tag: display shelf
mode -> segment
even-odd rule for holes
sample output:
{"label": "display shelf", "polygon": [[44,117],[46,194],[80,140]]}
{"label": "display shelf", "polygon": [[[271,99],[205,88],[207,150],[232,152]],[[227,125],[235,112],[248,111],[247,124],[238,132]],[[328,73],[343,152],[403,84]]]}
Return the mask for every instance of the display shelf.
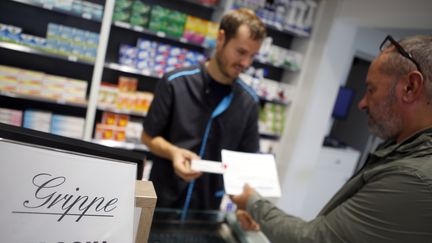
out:
{"label": "display shelf", "polygon": [[1,91],[0,90],[0,95],[3,96],[11,98],[23,99],[31,101],[35,101],[54,104],[67,106],[81,108],[86,108],[87,106],[87,102],[83,102],[69,101],[61,99],[52,99],[40,96],[32,95],[21,94],[13,92]]}
{"label": "display shelf", "polygon": [[98,104],[97,109],[103,111],[113,112],[113,113],[129,115],[141,117],[145,117],[147,116],[147,112],[142,112],[125,109],[121,109],[113,107],[109,105],[104,105]]}
{"label": "display shelf", "polygon": [[154,75],[150,69],[146,70],[139,70],[135,68],[122,65],[115,63],[106,63],[105,62],[104,67],[109,69],[123,72],[132,74],[144,76],[157,79],[161,78],[163,76]]}
{"label": "display shelf", "polygon": [[134,150],[138,151],[149,152],[149,150],[147,146],[143,144],[132,143],[130,142],[124,142],[112,140],[105,140],[97,139],[93,139],[92,142],[98,144],[114,148],[120,148],[130,150]]}
{"label": "display shelf", "polygon": [[273,99],[269,99],[265,97],[259,96],[259,99],[262,101],[267,103],[271,103],[280,105],[287,106],[291,104],[291,101],[284,101]]}
{"label": "display shelf", "polygon": [[281,71],[286,70],[292,72],[297,72],[301,70],[299,69],[294,69],[287,66],[281,66],[273,64],[269,62],[262,62],[258,60],[254,60],[254,63],[257,64],[264,66],[267,66],[273,68],[283,70]]}
{"label": "display shelf", "polygon": [[101,20],[99,19],[94,18],[91,14],[88,13],[78,14],[67,10],[56,8],[52,2],[51,3],[47,2],[48,3],[43,4],[28,0],[10,0],[10,1],[19,3],[36,7],[45,9],[51,11],[57,12],[68,15],[81,18],[88,20],[96,21],[97,22],[101,22]]}
{"label": "display shelf", "polygon": [[65,56],[51,53],[47,51],[42,50],[18,44],[0,41],[0,48],[7,49],[19,52],[31,54],[36,55],[53,58],[64,60],[72,62],[84,64],[89,65],[93,65],[94,63],[90,61],[84,60],[72,55],[70,56]]}
{"label": "display shelf", "polygon": [[276,134],[262,133],[261,132],[259,133],[261,138],[265,139],[274,140],[279,140],[281,136],[278,134]]}
{"label": "display shelf", "polygon": [[207,8],[211,10],[215,10],[219,9],[219,8],[218,4],[213,5],[209,4],[203,3],[197,0],[178,0],[181,2],[189,3],[194,5],[196,6],[203,7]]}
{"label": "display shelf", "polygon": [[285,28],[285,29],[280,26],[271,24],[264,20],[263,20],[265,23],[267,28],[271,29],[271,30],[279,32],[283,34],[292,35],[299,37],[309,37],[310,35],[310,33],[306,31],[294,28]]}
{"label": "display shelf", "polygon": [[134,26],[128,23],[117,21],[112,24],[116,27],[125,29],[140,33],[147,34],[145,35],[155,36],[164,39],[184,44],[191,46],[206,49],[210,48],[209,47],[209,46],[192,42],[191,42],[184,38],[183,37],[179,38],[171,37],[164,32],[160,31],[155,32],[147,29],[141,26]]}

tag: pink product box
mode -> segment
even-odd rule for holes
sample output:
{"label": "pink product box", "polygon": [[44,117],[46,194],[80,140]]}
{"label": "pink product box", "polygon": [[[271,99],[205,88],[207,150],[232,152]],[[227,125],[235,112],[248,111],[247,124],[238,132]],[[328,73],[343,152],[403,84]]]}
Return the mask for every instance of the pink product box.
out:
{"label": "pink product box", "polygon": [[0,123],[5,123],[10,125],[21,126],[22,122],[22,111],[18,110],[4,108],[0,108]]}
{"label": "pink product box", "polygon": [[205,36],[201,34],[186,30],[184,33],[183,37],[189,41],[194,43],[201,44],[204,42],[205,38]]}

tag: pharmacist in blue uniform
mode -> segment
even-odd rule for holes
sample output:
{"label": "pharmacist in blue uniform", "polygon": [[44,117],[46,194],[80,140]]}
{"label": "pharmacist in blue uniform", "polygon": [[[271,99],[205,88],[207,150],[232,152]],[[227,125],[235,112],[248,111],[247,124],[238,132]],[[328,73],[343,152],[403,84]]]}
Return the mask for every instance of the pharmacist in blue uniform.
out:
{"label": "pharmacist in blue uniform", "polygon": [[199,66],[184,68],[168,73],[159,81],[155,91],[155,96],[144,124],[144,131],[142,135],[142,140],[156,156],[150,175],[150,179],[154,184],[156,192],[158,196],[157,207],[185,209],[218,209],[223,193],[223,181],[221,175],[197,172],[190,169],[190,160],[199,158],[207,160],[221,161],[221,149],[226,149],[247,152],[259,152],[258,118],[259,102],[258,98],[251,88],[238,79],[239,74],[251,64],[260,47],[262,42],[266,35],[265,26],[254,13],[246,9],[231,10],[222,17],[218,34],[215,53],[209,61]]}

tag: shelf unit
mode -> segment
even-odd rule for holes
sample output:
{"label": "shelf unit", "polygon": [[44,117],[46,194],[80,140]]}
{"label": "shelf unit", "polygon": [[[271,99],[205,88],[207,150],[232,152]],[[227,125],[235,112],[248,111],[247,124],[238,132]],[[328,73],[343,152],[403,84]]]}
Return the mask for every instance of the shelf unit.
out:
{"label": "shelf unit", "polygon": [[[102,16],[98,18],[87,12],[80,14],[60,8],[57,3],[49,4],[41,4],[36,1],[24,0],[8,0],[0,2],[0,23],[16,29],[21,29],[21,33],[13,33],[9,30],[8,35],[2,36],[0,43],[0,64],[20,69],[24,71],[32,71],[41,72],[47,75],[55,75],[61,78],[78,79],[87,82],[86,100],[81,102],[75,102],[60,98],[53,99],[42,96],[17,93],[13,92],[0,92],[0,99],[7,102],[1,102],[1,108],[9,108],[22,110],[33,109],[46,111],[61,115],[69,115],[84,118],[87,122],[85,128],[89,123],[89,114],[94,113],[91,109],[94,99],[91,94],[91,90],[100,80],[97,74],[97,58],[84,58],[66,51],[57,51],[45,45],[48,35],[48,23],[55,23],[81,32],[95,33],[102,37],[103,27],[108,24],[102,21]],[[109,9],[112,13],[113,0],[91,0],[90,2],[102,8]],[[106,50],[102,39],[98,44],[97,50]],[[45,41],[39,44],[30,42],[37,38]],[[32,16],[31,21],[21,16]],[[99,56],[104,55],[104,51],[98,51]]]}
{"label": "shelf unit", "polygon": [[192,46],[193,47],[203,48],[205,49],[209,48],[209,46],[188,41],[187,39],[182,37],[178,38],[168,36],[165,32],[159,31],[155,32],[147,29],[141,26],[134,26],[128,23],[116,21],[112,25],[119,28],[123,28],[132,31],[144,34],[150,36],[154,36],[164,40],[168,40]]}
{"label": "shelf unit", "polygon": [[53,11],[67,15],[69,15],[79,17],[84,19],[91,20],[99,22],[102,20],[97,18],[96,18],[91,15],[92,14],[87,13],[77,14],[73,12],[65,10],[60,8],[56,8],[54,4],[52,2],[43,4],[34,1],[28,0],[11,0],[11,1],[28,5],[45,9],[49,11]]}
{"label": "shelf unit", "polygon": [[[155,31],[139,26],[135,26],[125,22],[117,21],[113,21],[110,33],[106,57],[104,61],[104,66],[102,80],[108,83],[115,84],[120,76],[132,77],[138,79],[137,91],[147,91],[151,92],[155,89],[157,82],[162,76],[160,73],[156,73],[149,69],[139,69],[129,66],[120,64],[119,59],[119,50],[121,45],[136,46],[138,38],[143,38],[152,41],[156,41],[160,43],[176,46],[207,55],[210,50],[209,46],[188,41],[187,39],[180,37],[172,37],[160,31]],[[152,6],[156,5],[167,8],[180,11],[189,15],[209,20],[213,20],[214,13],[219,9],[218,6],[203,5],[196,0],[177,0],[173,1],[167,0],[160,1],[150,0],[142,0],[141,2]],[[99,106],[96,115],[95,124],[102,120],[102,111],[109,111],[121,114],[128,114],[136,121],[144,121],[146,114],[112,109],[105,109]],[[141,148],[142,144],[126,143],[113,143],[107,142],[108,146],[119,146],[128,149],[146,151],[148,150]]]}
{"label": "shelf unit", "polygon": [[90,65],[94,65],[94,62],[89,61],[84,59],[81,59],[76,56],[72,55],[65,56],[52,53],[47,50],[42,49],[38,48],[34,48],[27,46],[14,43],[0,41],[0,48],[14,51],[19,52],[35,55],[47,57],[55,59],[58,59],[70,62],[74,62],[82,64]]}
{"label": "shelf unit", "polygon": [[[84,140],[102,143],[94,139],[95,124],[100,120],[103,111],[129,115],[136,119],[145,119],[146,113],[104,106],[96,103],[101,82],[115,83],[119,76],[130,76],[138,79],[138,91],[153,91],[161,74],[155,74],[150,70],[142,70],[118,64],[118,50],[120,44],[135,44],[137,39],[142,37],[168,44],[175,45],[195,51],[207,54],[211,51],[208,46],[187,41],[183,38],[173,38],[162,32],[155,32],[140,26],[136,26],[123,22],[112,22],[112,17],[115,0],[91,0],[91,2],[104,5],[104,16],[99,20],[87,14],[77,14],[73,12],[59,9],[51,5],[42,5],[29,0],[6,0],[0,2],[0,23],[15,25],[23,28],[23,32],[39,36],[46,31],[46,24],[53,21],[99,33],[100,39],[98,46],[96,59],[92,61],[82,59],[72,55],[60,55],[43,49],[5,41],[0,41],[0,64],[13,66],[88,81],[87,99],[86,103],[77,103],[60,100],[46,99],[42,97],[23,95],[7,92],[0,92],[0,99],[8,100],[8,104],[20,99],[20,104],[12,107],[24,107],[44,109],[62,114],[70,114],[86,118]],[[140,0],[151,5],[158,5],[183,12],[190,15],[209,20],[218,21],[222,11],[230,9],[230,7],[215,6],[202,4],[197,0]],[[273,37],[274,44],[280,46],[289,48],[294,39],[307,37],[306,33],[284,30],[268,25],[268,34]],[[268,63],[262,63],[255,61],[253,65],[258,68],[270,69],[268,78],[282,82],[287,72],[298,72],[284,67],[278,67]],[[119,143],[104,143],[110,146],[135,150],[148,151],[139,144],[131,145],[127,143],[117,142]],[[289,107],[292,100],[283,101],[261,97],[260,101],[262,105],[268,103]],[[261,134],[261,138],[278,141],[281,136],[274,134]],[[32,22],[16,17],[18,12],[24,15],[36,15]],[[230,4],[229,1],[221,0],[219,4]]]}
{"label": "shelf unit", "polygon": [[13,92],[1,91],[0,92],[0,96],[16,99],[29,100],[29,101],[38,102],[48,103],[52,104],[61,105],[67,107],[74,107],[81,108],[85,109],[87,105],[87,102],[79,102],[69,101],[62,99],[52,99],[41,96],[31,95],[21,94]]}

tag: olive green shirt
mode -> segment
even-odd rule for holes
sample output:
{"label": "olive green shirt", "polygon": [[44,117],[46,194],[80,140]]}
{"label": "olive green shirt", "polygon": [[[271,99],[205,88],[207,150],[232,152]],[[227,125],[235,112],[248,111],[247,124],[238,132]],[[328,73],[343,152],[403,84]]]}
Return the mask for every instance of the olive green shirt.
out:
{"label": "olive green shirt", "polygon": [[315,219],[308,222],[296,217],[284,213],[273,204],[257,195],[253,195],[248,201],[247,210],[260,225],[263,232],[273,243],[281,242],[288,243],[324,242],[333,243],[353,243],[357,242],[372,243],[415,243],[432,242],[432,129],[427,129],[417,133],[399,144],[392,141],[385,142],[373,153],[369,157],[364,168],[347,182],[324,207]]}

